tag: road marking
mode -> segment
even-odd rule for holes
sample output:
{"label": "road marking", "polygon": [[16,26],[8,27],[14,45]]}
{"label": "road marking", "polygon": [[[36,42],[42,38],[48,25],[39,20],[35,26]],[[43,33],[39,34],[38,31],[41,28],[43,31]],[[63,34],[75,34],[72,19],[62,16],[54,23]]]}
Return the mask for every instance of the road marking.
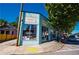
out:
{"label": "road marking", "polygon": [[61,50],[55,52],[61,52],[72,51],[79,50],[79,48],[77,49],[73,49]]}

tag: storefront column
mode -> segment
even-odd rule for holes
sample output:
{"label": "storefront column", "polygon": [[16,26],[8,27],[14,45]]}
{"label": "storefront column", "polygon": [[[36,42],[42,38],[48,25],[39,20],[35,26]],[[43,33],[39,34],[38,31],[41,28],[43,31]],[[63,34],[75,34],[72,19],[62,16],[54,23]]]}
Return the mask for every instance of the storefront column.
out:
{"label": "storefront column", "polygon": [[48,41],[52,40],[51,39],[51,34],[50,36],[51,32],[50,28],[48,28]]}
{"label": "storefront column", "polygon": [[37,20],[37,32],[36,36],[37,34],[37,40],[39,45],[41,42],[41,22],[40,15]]}

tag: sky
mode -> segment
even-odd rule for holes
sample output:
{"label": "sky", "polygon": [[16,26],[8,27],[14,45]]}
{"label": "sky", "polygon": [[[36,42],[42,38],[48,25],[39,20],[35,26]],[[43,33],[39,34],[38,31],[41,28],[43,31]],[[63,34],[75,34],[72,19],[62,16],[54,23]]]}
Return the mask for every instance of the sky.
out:
{"label": "sky", "polygon": [[[19,4],[15,3],[11,3],[7,4],[9,3],[1,4],[0,2],[0,19],[3,19],[8,21],[9,22],[13,22],[17,20],[15,19],[19,16],[20,6],[22,4],[17,3]],[[25,5],[24,3],[23,10],[24,11],[37,12],[42,14],[43,15],[47,17],[48,15],[48,14],[45,8],[45,4],[43,3],[38,3],[32,4],[34,3],[28,4],[26,3]],[[78,22],[75,27],[72,33],[74,33],[79,32],[79,22]]]}
{"label": "sky", "polygon": [[[9,3],[3,4],[0,3],[0,19],[4,19],[8,21],[8,22],[12,22],[17,20],[15,19],[19,16],[20,6],[22,4],[17,3],[19,4],[15,3],[14,4],[12,3],[11,3],[7,4]],[[39,3],[35,4],[37,3],[34,4],[33,3],[29,4],[24,4],[23,9],[23,11],[38,12],[42,14],[47,17],[47,15],[48,15],[46,10],[44,6],[46,5],[42,3],[38,4]]]}
{"label": "sky", "polygon": [[73,31],[72,30],[72,34],[77,33],[79,33],[79,22],[77,22],[75,27]]}

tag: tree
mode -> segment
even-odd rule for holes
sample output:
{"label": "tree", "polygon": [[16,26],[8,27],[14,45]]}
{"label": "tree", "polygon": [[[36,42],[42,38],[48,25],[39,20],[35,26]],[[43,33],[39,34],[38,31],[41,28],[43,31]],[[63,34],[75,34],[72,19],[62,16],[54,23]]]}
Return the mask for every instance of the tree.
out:
{"label": "tree", "polygon": [[55,31],[58,30],[56,31],[68,32],[66,33],[71,33],[74,27],[77,20],[78,20],[79,10],[79,4],[75,4],[69,3],[71,4],[66,3],[68,4],[61,3],[55,4],[56,3],[52,3],[50,4],[46,4],[46,9],[48,12],[49,17],[47,18],[49,18],[49,22],[52,26]]}
{"label": "tree", "polygon": [[75,4],[69,3],[66,4],[62,3],[53,3],[49,4],[45,4],[46,10],[48,11],[48,15],[49,23],[52,27],[55,32],[55,34],[56,32],[58,36],[58,32],[60,34],[63,32],[67,33],[71,33],[74,28],[77,21],[79,20],[79,15],[78,17],[79,13],[79,4]]}
{"label": "tree", "polygon": [[6,20],[2,19],[0,19],[0,28],[6,27],[8,22]]}
{"label": "tree", "polygon": [[20,16],[16,17],[16,21],[14,22],[12,22],[9,24],[17,28],[18,27],[18,23],[19,17]]}
{"label": "tree", "polygon": [[19,16],[17,16],[16,18],[16,22],[17,24],[19,20]]}
{"label": "tree", "polygon": [[17,29],[17,22],[11,22],[10,25],[16,27]]}

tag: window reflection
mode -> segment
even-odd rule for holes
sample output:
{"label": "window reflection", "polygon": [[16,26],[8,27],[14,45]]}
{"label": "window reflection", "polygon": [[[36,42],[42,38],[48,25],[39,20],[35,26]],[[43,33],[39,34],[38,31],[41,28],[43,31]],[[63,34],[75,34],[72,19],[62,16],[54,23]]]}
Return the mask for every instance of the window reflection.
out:
{"label": "window reflection", "polygon": [[26,29],[24,30],[23,31],[23,39],[26,40],[36,40],[36,25],[32,25],[28,24],[30,25],[26,25]]}
{"label": "window reflection", "polygon": [[48,39],[48,28],[47,28],[44,26],[42,26],[42,39],[47,41]]}

